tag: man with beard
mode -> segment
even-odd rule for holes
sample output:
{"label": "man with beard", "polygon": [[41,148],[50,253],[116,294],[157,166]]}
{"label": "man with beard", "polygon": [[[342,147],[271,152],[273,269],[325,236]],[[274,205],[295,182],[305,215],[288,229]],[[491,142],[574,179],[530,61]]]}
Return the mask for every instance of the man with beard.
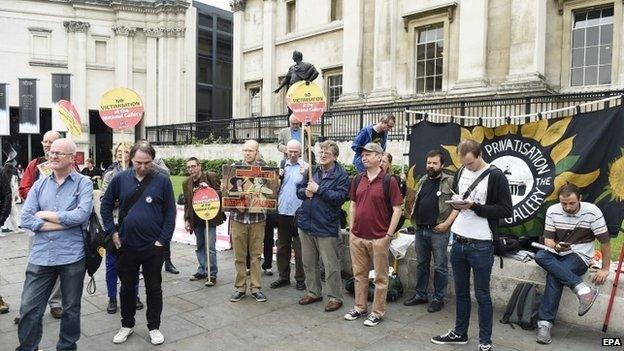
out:
{"label": "man with beard", "polygon": [[[443,154],[436,149],[428,153],[426,159],[426,170],[427,174],[420,178],[416,186],[414,206],[410,210],[411,221],[415,228],[415,246],[418,262],[416,290],[413,297],[403,302],[405,306],[410,306],[429,303],[428,312],[435,312],[440,311],[444,303],[444,299],[448,278],[447,248],[449,239],[449,230],[458,212],[453,210],[451,206],[446,201],[450,200],[452,195],[453,177],[442,172],[444,164]],[[430,269],[431,254],[433,255],[434,263],[434,293],[430,302],[427,295]]]}

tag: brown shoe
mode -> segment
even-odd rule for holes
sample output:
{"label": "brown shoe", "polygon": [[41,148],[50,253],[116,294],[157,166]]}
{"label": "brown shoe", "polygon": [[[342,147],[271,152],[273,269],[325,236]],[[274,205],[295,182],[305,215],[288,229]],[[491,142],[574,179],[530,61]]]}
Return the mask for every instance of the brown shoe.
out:
{"label": "brown shoe", "polygon": [[9,308],[8,304],[5,303],[1,296],[0,297],[0,314],[4,314],[9,312]]}
{"label": "brown shoe", "polygon": [[320,297],[315,297],[308,295],[306,295],[300,299],[298,303],[301,305],[306,305],[317,302],[322,301],[322,296]]}
{"label": "brown shoe", "polygon": [[57,319],[61,319],[63,310],[62,309],[61,307],[53,307],[55,308],[50,308],[50,314],[51,314],[53,318]]}
{"label": "brown shoe", "polygon": [[341,302],[343,301],[335,300],[330,300],[326,306],[325,307],[325,311],[328,312],[332,312],[337,310],[341,308],[343,303]]}

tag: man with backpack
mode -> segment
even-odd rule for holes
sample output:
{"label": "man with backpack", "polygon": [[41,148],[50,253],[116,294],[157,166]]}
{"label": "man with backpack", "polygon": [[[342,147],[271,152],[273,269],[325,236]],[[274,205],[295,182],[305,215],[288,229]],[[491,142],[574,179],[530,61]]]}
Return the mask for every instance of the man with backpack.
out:
{"label": "man with backpack", "polygon": [[491,342],[493,311],[490,293],[490,279],[494,256],[493,241],[497,232],[499,219],[512,216],[512,201],[507,178],[501,170],[486,163],[481,156],[481,145],[473,140],[464,140],[458,146],[458,152],[462,166],[455,175],[453,188],[456,194],[452,196],[452,204],[459,212],[451,227],[455,239],[451,251],[451,261],[456,299],[456,314],[455,327],[444,334],[434,337],[430,340],[436,344],[468,344],[468,330],[471,310],[470,283],[471,269],[474,276],[474,290],[478,305],[479,335],[479,351],[488,351],[492,349]]}
{"label": "man with backpack", "polygon": [[[401,213],[401,207],[403,200],[396,180],[381,169],[380,165],[383,150],[379,144],[370,142],[361,149],[362,161],[366,171],[355,178],[350,188],[350,222],[351,234],[349,238],[349,244],[355,282],[355,307],[343,317],[347,320],[352,321],[369,314],[363,325],[372,327],[377,325],[383,320],[385,313],[389,279],[388,274],[388,257],[390,242],[394,235]],[[372,311],[368,314],[367,302],[369,282],[368,278],[371,261],[374,267],[375,276],[374,281],[375,287]],[[380,205],[389,203],[391,207]]]}
{"label": "man with backpack", "polygon": [[300,159],[301,149],[301,145],[299,141],[293,139],[289,141],[286,146],[288,155],[287,159],[281,161],[280,166],[280,175],[281,181],[278,199],[278,220],[277,263],[279,278],[270,285],[271,288],[278,288],[290,284],[290,263],[292,250],[294,247],[295,257],[295,277],[297,290],[306,290],[305,277],[301,255],[301,243],[298,235],[295,214],[303,201],[297,197],[297,186],[302,180],[309,167],[308,163]]}
{"label": "man with backpack", "polygon": [[76,144],[70,139],[57,139],[51,145],[47,153],[52,174],[42,177],[34,183],[25,202],[22,214],[22,226],[34,232],[33,244],[29,255],[25,281],[21,297],[20,318],[17,332],[20,345],[16,350],[37,350],[42,337],[42,317],[53,287],[58,278],[61,282],[63,312],[60,324],[59,340],[57,344],[57,350],[76,350],[76,344],[80,337],[80,320],[81,302],[85,272],[85,245],[83,235],[83,229],[89,221],[93,202],[93,183],[73,168],[76,152]]}
{"label": "man with backpack", "polygon": [[339,148],[336,142],[329,140],[320,143],[319,165],[312,170],[311,180],[307,173],[297,187],[297,197],[303,201],[296,213],[297,221],[302,249],[302,257],[307,294],[298,301],[299,305],[306,305],[323,300],[319,259],[323,261],[325,267],[326,293],[329,300],[325,308],[325,312],[333,312],[342,307],[343,302],[341,274],[341,267],[338,252],[338,237],[340,233],[340,208],[348,196],[349,179],[345,168],[337,162]]}
{"label": "man with backpack", "polygon": [[579,301],[578,315],[582,316],[587,313],[592,306],[598,295],[598,290],[584,282],[582,278],[594,256],[594,242],[597,238],[601,245],[602,266],[591,279],[597,285],[602,285],[606,280],[609,274],[611,252],[609,235],[604,217],[600,209],[591,203],[581,201],[580,189],[575,184],[566,184],[560,188],[558,195],[559,203],[550,206],[546,213],[544,232],[544,244],[553,251],[542,250],[538,251],[535,257],[536,262],[548,273],[544,292],[538,312],[538,329],[536,341],[541,344],[550,344],[552,340],[551,335],[551,329],[555,320],[564,286],[568,287],[573,290]]}
{"label": "man with backpack", "polygon": [[[436,312],[441,310],[444,304],[444,296],[446,291],[448,270],[447,251],[450,227],[458,213],[446,201],[450,200],[452,195],[453,177],[443,173],[444,157],[440,151],[434,150],[428,153],[426,159],[426,174],[421,177],[416,185],[414,206],[409,210],[411,222],[415,229],[415,248],[418,262],[417,279],[414,297],[403,302],[405,306],[410,306],[429,303],[428,312]],[[434,261],[434,293],[430,301],[427,296],[430,268],[430,262],[432,254]]]}

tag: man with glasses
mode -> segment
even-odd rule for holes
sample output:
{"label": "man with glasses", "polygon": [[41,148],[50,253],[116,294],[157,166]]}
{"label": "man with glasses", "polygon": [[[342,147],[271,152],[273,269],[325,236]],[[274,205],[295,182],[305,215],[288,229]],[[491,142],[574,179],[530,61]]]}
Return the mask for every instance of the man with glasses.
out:
{"label": "man with glasses", "polygon": [[[289,127],[281,129],[278,134],[278,140],[277,149],[284,154],[284,159],[288,159],[287,144],[290,140],[296,140],[301,143],[302,140],[301,133],[304,133],[304,129],[302,127],[302,123],[292,115],[289,118]],[[304,162],[309,162],[308,158],[308,154],[307,139],[302,148],[304,150],[301,156]],[[316,138],[312,135],[311,145],[314,145],[316,142]],[[314,153],[312,153],[312,164],[316,164]]]}
{"label": "man with glasses", "polygon": [[391,114],[387,114],[376,124],[364,127],[357,135],[352,142],[351,148],[355,153],[353,163],[359,173],[363,173],[365,171],[365,167],[362,161],[362,150],[365,145],[372,142],[380,145],[382,150],[385,151],[387,145],[388,135],[389,131],[395,126],[395,117]]}
{"label": "man with glasses", "polygon": [[297,197],[303,201],[296,213],[297,223],[302,250],[302,259],[305,276],[305,284],[307,288],[307,294],[298,301],[299,305],[307,305],[323,300],[319,259],[324,263],[326,278],[326,294],[329,300],[325,308],[325,312],[333,312],[342,307],[343,302],[341,274],[341,268],[338,251],[338,238],[340,234],[340,217],[341,207],[348,195],[349,182],[348,175],[344,167],[337,162],[339,151],[337,143],[328,139],[320,144],[319,163],[318,167],[313,168],[311,180],[306,172],[303,179],[297,186]]}
{"label": "man with glasses", "polygon": [[[216,227],[223,223],[223,214],[220,210],[215,218],[211,219],[208,224],[196,214],[193,208],[193,194],[197,189],[210,187],[218,192],[221,197],[220,182],[216,173],[208,171],[203,172],[201,164],[197,158],[192,157],[187,160],[186,165],[189,176],[184,182],[182,186],[185,200],[184,211],[185,228],[189,234],[196,236],[196,254],[199,265],[196,273],[190,277],[190,281],[206,280],[205,286],[213,286],[216,282],[218,269],[217,265],[216,244]],[[210,261],[210,267],[207,267],[206,257],[206,230],[208,230],[208,249]]]}
{"label": "man with glasses", "polygon": [[[135,288],[138,278],[139,267],[142,268],[147,298],[147,321],[151,343],[157,345],[164,343],[164,336],[159,330],[163,304],[161,283],[162,283],[161,269],[164,259],[164,246],[170,242],[175,226],[176,206],[171,182],[167,176],[154,168],[155,149],[146,141],[139,141],[131,148],[130,155],[132,167],[120,173],[113,178],[106,191],[101,204],[101,215],[106,233],[112,236],[112,240],[118,251],[117,268],[121,282],[120,297],[122,321],[122,327],[112,340],[117,344],[125,342],[135,326],[136,301],[136,292]],[[113,221],[113,208],[119,200],[120,215],[118,228]]]}
{"label": "man with glasses", "polygon": [[57,344],[57,350],[75,350],[77,341],[80,337],[80,319],[81,301],[85,271],[85,258],[83,232],[82,227],[87,224],[92,210],[93,194],[93,184],[90,179],[79,174],[73,167],[76,153],[76,145],[71,139],[56,139],[49,148],[47,153],[52,173],[37,180],[25,201],[22,217],[22,226],[35,233],[22,293],[20,310],[21,318],[18,328],[19,350],[36,350],[42,337],[42,318],[46,303],[57,279],[61,282],[63,312],[60,324],[59,340]]}
{"label": "man with glasses", "polygon": [[[52,143],[56,140],[60,138],[60,134],[55,131],[49,131],[44,134],[41,144],[43,145],[44,156],[35,158],[29,162],[25,170],[19,185],[19,196],[25,201],[34,182],[42,176],[40,168],[46,171],[50,169],[47,165],[48,156]],[[60,281],[58,279],[53,288],[49,302],[50,310],[50,314],[56,319],[61,319],[62,313]],[[29,235],[29,251],[33,243],[33,236],[31,232]],[[19,324],[20,318],[19,316],[14,319],[15,324]]]}

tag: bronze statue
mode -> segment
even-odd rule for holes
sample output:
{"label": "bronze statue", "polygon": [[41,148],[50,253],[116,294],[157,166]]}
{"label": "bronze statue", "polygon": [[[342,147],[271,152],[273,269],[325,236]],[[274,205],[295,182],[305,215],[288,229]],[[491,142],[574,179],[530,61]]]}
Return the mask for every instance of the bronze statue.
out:
{"label": "bronze statue", "polygon": [[278,93],[285,85],[287,89],[295,83],[302,80],[308,82],[312,81],[317,78],[319,74],[315,67],[310,63],[304,62],[302,61],[303,57],[302,53],[298,51],[293,51],[293,55],[292,58],[296,65],[291,66],[288,71],[281,83],[278,87],[273,93]]}

